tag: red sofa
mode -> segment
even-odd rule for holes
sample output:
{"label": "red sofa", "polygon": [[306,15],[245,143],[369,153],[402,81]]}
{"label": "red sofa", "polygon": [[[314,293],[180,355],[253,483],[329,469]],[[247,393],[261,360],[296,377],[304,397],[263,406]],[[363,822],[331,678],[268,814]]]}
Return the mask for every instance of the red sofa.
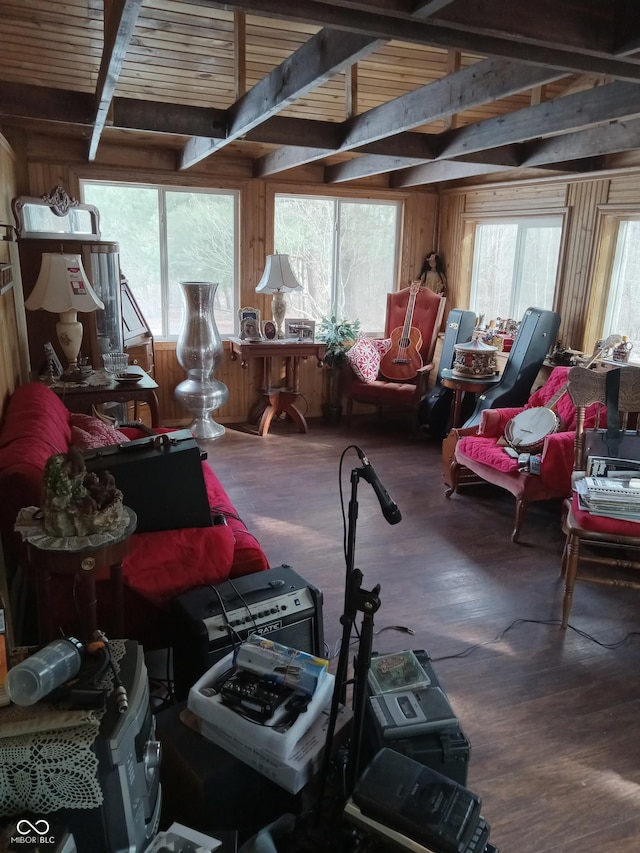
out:
{"label": "red sofa", "polygon": [[[203,469],[211,510],[226,515],[228,525],[133,534],[129,553],[123,564],[125,629],[128,638],[136,639],[147,648],[164,648],[170,641],[169,603],[173,597],[195,586],[216,583],[269,568],[267,558],[255,537],[247,530],[217,477],[205,460]],[[0,534],[10,560],[28,570],[25,545],[13,528],[18,511],[23,507],[40,505],[43,472],[46,461],[53,454],[66,452],[72,443],[84,448],[121,441],[123,436],[97,419],[71,413],[49,387],[35,382],[17,388],[8,401],[0,432]],[[74,610],[72,578],[57,577],[52,579],[55,623],[68,635],[77,631],[77,615]],[[99,624],[108,625],[109,585],[107,578],[98,581]],[[122,429],[127,438],[139,438],[143,434],[134,429]],[[100,623],[101,612],[105,621]]]}

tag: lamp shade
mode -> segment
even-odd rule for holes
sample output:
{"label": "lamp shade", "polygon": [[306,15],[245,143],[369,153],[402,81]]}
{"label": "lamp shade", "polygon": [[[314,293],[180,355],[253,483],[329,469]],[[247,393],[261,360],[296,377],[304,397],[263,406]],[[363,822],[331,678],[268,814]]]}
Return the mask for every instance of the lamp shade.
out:
{"label": "lamp shade", "polygon": [[290,291],[302,289],[302,285],[297,280],[290,266],[289,255],[283,254],[267,255],[264,273],[256,288],[256,292],[261,293],[290,292]]}
{"label": "lamp shade", "polygon": [[87,278],[80,255],[53,253],[43,253],[41,267],[35,286],[25,303],[26,308],[33,310],[42,309],[56,314],[72,310],[83,312],[92,312],[99,308],[104,309],[104,304],[98,297]]}

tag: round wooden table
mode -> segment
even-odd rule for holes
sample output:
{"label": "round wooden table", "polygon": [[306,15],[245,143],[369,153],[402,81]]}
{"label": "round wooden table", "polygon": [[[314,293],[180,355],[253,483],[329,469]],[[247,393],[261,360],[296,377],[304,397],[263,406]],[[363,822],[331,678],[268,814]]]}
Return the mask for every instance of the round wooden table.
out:
{"label": "round wooden table", "polygon": [[452,413],[450,417],[449,429],[461,426],[460,417],[463,394],[467,392],[477,395],[482,393],[490,387],[500,382],[501,376],[497,374],[493,377],[483,377],[475,379],[471,377],[463,377],[455,375],[451,369],[444,368],[441,373],[441,377],[443,386],[452,390],[454,395],[453,398]]}
{"label": "round wooden table", "polygon": [[77,607],[81,622],[81,641],[86,642],[92,641],[98,628],[97,619],[96,574],[108,567],[113,598],[112,602],[111,637],[122,638],[124,631],[122,562],[129,550],[129,541],[136,528],[137,520],[135,512],[128,507],[124,507],[128,520],[126,527],[105,544],[94,547],[73,548],[73,537],[69,537],[69,550],[50,549],[28,542],[28,560],[35,574],[40,642],[46,644],[59,636],[59,632],[54,628],[51,601],[50,579],[52,575],[74,575],[78,582]]}

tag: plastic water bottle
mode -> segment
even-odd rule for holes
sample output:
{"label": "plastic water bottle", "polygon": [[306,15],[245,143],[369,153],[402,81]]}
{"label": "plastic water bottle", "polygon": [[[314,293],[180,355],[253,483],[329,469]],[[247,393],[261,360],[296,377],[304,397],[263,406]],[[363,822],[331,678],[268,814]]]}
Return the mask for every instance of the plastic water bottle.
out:
{"label": "plastic water bottle", "polygon": [[84,655],[84,646],[78,639],[70,637],[56,640],[10,669],[7,676],[6,689],[11,701],[20,706],[30,706],[76,675],[80,669]]}

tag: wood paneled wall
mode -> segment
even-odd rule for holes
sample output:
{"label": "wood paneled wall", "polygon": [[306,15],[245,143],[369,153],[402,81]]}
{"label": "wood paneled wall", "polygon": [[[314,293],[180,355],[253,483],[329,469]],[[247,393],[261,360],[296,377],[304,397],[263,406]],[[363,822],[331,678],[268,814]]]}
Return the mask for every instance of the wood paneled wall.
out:
{"label": "wood paneled wall", "polygon": [[[41,195],[61,183],[73,196],[80,197],[80,180],[88,178],[227,188],[240,190],[240,244],[239,249],[240,305],[254,305],[261,309],[264,317],[270,317],[270,297],[255,295],[255,289],[264,269],[265,256],[273,252],[273,197],[276,192],[302,192],[352,198],[376,198],[402,201],[404,209],[401,234],[401,248],[397,276],[398,286],[404,286],[419,273],[426,253],[433,247],[437,232],[438,195],[433,191],[390,191],[376,185],[379,181],[365,181],[351,187],[320,184],[321,170],[315,167],[299,171],[300,180],[266,181],[250,178],[248,168],[232,158],[214,158],[201,164],[201,168],[178,174],[174,170],[174,160],[156,151],[142,164],[139,150],[106,145],[100,147],[97,163],[84,163],[85,153],[74,143],[65,148],[60,143],[48,148],[45,140],[33,136],[27,143],[27,186],[19,191],[24,194]],[[243,422],[256,393],[255,364],[244,370],[238,362],[231,362],[226,348],[225,356],[215,376],[229,387],[229,402],[212,416],[223,422]],[[155,342],[155,375],[160,387],[161,418],[168,424],[183,423],[191,418],[174,402],[173,389],[185,376],[176,359],[174,342]],[[300,382],[303,395],[302,409],[311,417],[320,415],[324,388],[324,373],[309,361],[301,364]]]}
{"label": "wood paneled wall", "polygon": [[[101,145],[96,163],[87,163],[83,143],[30,136],[20,141],[20,156],[16,161],[6,145],[0,149],[0,168],[3,179],[0,201],[7,221],[12,222],[8,203],[14,194],[39,195],[62,183],[72,195],[79,196],[81,178],[124,180],[239,189],[240,193],[240,304],[255,304],[269,317],[269,300],[255,295],[255,287],[262,273],[266,255],[273,251],[272,195],[277,191],[339,194],[347,197],[400,199],[404,203],[398,285],[403,287],[419,272],[425,253],[434,247],[444,259],[448,281],[448,307],[468,307],[473,249],[473,222],[479,218],[500,215],[551,212],[565,215],[566,226],[556,307],[563,318],[559,336],[565,346],[587,350],[592,347],[603,300],[594,298],[604,285],[594,273],[602,219],[610,208],[625,208],[633,212],[640,210],[640,169],[637,164],[623,172],[603,174],[593,178],[547,179],[505,184],[486,184],[443,190],[438,197],[432,190],[401,192],[386,190],[378,179],[358,182],[352,186],[329,187],[321,183],[321,170],[314,165],[298,170],[295,180],[252,180],[247,162],[232,156],[211,158],[187,173],[175,173],[173,152],[154,149],[142,154],[139,149],[113,145]],[[230,362],[227,350],[216,376],[229,387],[229,402],[213,416],[227,422],[242,422],[255,393],[254,366],[243,370],[237,362]],[[163,415],[168,422],[183,422],[187,418],[174,401],[173,388],[185,377],[175,358],[175,344],[157,342],[156,365]],[[323,392],[322,372],[305,363],[301,377],[308,415],[320,415]],[[0,297],[0,321],[9,341],[15,333],[5,297]],[[1,377],[3,395],[14,384],[18,369],[10,364]],[[13,355],[13,347],[7,343],[7,350]]]}
{"label": "wood paneled wall", "polygon": [[569,180],[542,180],[510,184],[490,185],[443,191],[440,202],[440,244],[444,255],[448,260],[449,306],[468,308],[471,279],[471,263],[473,255],[473,224],[481,218],[536,213],[556,213],[565,216],[565,237],[562,249],[560,273],[555,306],[561,317],[559,337],[565,347],[591,351],[597,335],[593,330],[599,328],[602,317],[592,315],[602,311],[602,301],[595,298],[596,290],[604,285],[594,274],[600,218],[607,208],[625,204],[632,210],[640,211],[640,171],[599,176],[591,179],[580,177]]}

